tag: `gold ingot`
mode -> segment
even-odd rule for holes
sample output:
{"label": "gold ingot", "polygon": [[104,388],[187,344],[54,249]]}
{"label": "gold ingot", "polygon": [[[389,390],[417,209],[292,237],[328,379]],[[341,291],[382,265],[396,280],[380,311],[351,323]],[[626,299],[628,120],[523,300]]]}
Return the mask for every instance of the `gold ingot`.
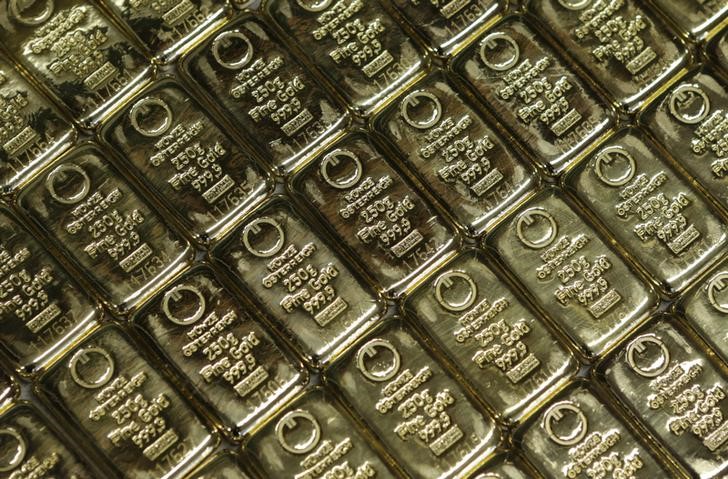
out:
{"label": "gold ingot", "polygon": [[24,2],[17,0],[3,0],[0,7],[4,13],[0,18],[0,40],[14,58],[60,102],[66,105],[76,119],[85,127],[94,127],[107,116],[120,103],[148,80],[152,71],[146,59],[95,4],[74,0],[35,0]]}
{"label": "gold ingot", "polygon": [[438,270],[407,299],[403,309],[410,313],[442,350],[473,388],[478,396],[508,421],[518,421],[532,412],[577,371],[577,364],[566,349],[561,346],[544,324],[543,317],[532,312],[529,308],[500,277],[495,274],[478,252],[472,251],[462,254]]}
{"label": "gold ingot", "polygon": [[724,208],[728,208],[728,148],[726,144],[728,137],[724,124],[728,119],[725,112],[728,108],[728,91],[721,76],[704,67],[696,69],[679,80],[646,110],[640,118],[641,123],[645,124],[656,139],[678,163],[690,173]]}
{"label": "gold ingot", "polygon": [[345,359],[328,371],[327,379],[341,391],[348,402],[403,469],[412,477],[430,478],[467,477],[492,455],[499,440],[499,433],[492,419],[481,412],[461,387],[426,350],[423,344],[418,340],[397,320],[368,337]]}
{"label": "gold ingot", "polygon": [[347,113],[320,85],[319,80],[300,62],[263,21],[251,16],[245,15],[216,32],[182,60],[182,73],[195,85],[198,92],[215,108],[219,108],[243,140],[257,147],[279,173],[287,173],[304,162],[338,135],[349,120]]}
{"label": "gold ingot", "polygon": [[299,363],[282,350],[266,331],[265,327],[254,320],[222,285],[209,268],[199,265],[161,291],[136,315],[134,321],[141,326],[163,352],[165,360],[175,368],[184,383],[208,404],[229,435],[237,439],[258,425],[276,411],[278,407],[299,390],[306,377]]}
{"label": "gold ingot", "polygon": [[242,151],[233,141],[204,111],[188,92],[171,79],[166,79],[151,86],[137,96],[104,127],[102,135],[106,143],[127,160],[146,182],[147,186],[166,202],[172,210],[180,216],[184,226],[203,244],[218,239],[243,215],[264,198],[270,187],[265,174],[253,159]]}
{"label": "gold ingot", "polygon": [[270,0],[265,3],[267,12],[291,41],[296,43],[309,59],[347,101],[351,108],[361,115],[371,114],[388,99],[395,95],[421,72],[425,60],[418,46],[377,2],[358,0]]}
{"label": "gold ingot", "polygon": [[725,25],[725,21],[728,16],[728,3],[722,0],[710,0],[697,3],[686,4],[679,0],[652,0],[652,3],[668,17],[682,34],[694,41],[703,40],[709,37],[719,30]]}
{"label": "gold ingot", "polygon": [[48,477],[90,479],[96,476],[77,454],[77,448],[63,442],[31,403],[20,402],[0,416],[0,473],[4,477],[15,478]]}
{"label": "gold ingot", "polygon": [[328,364],[355,341],[381,317],[383,306],[380,300],[348,265],[306,221],[294,210],[287,198],[277,197],[259,209],[233,232],[214,252],[215,259],[234,276],[236,281],[296,344],[310,362],[317,366]]}
{"label": "gold ingot", "polygon": [[184,266],[191,252],[189,245],[170,229],[156,212],[119,173],[106,158],[106,154],[92,143],[86,143],[65,155],[51,165],[47,172],[27,187],[19,197],[19,205],[42,229],[47,236],[57,242],[86,274],[114,310],[123,313],[135,307]]}
{"label": "gold ingot", "polygon": [[597,217],[622,248],[637,260],[666,294],[674,296],[693,283],[695,279],[720,257],[728,241],[728,226],[711,205],[664,157],[662,152],[640,129],[624,129],[612,136],[568,174],[564,182]]}
{"label": "gold ingot", "polygon": [[673,326],[674,319],[665,317],[642,331],[619,349],[611,359],[603,366],[602,373],[616,396],[683,466],[690,471],[691,477],[716,478],[725,477],[728,466],[726,455],[728,448],[728,409],[726,376],[710,361],[707,355],[696,347],[678,330]]}
{"label": "gold ingot", "polygon": [[382,151],[364,133],[353,133],[338,142],[292,179],[291,189],[302,196],[308,205],[334,233],[339,241],[349,249],[384,292],[392,296],[399,295],[411,288],[416,279],[449,253],[457,242],[450,227],[437,213],[428,202],[408,181],[392,167]]}
{"label": "gold ingot", "polygon": [[76,340],[89,332],[96,324],[99,315],[95,305],[66,271],[52,256],[17,220],[10,212],[0,210],[0,254],[5,265],[0,274],[0,283],[3,293],[3,307],[0,311],[0,341],[21,375],[35,374],[65,350]]}
{"label": "gold ingot", "polygon": [[211,433],[181,397],[161,375],[157,366],[150,363],[141,355],[136,345],[117,327],[107,326],[91,336],[42,377],[38,386],[38,393],[71,421],[84,438],[83,442],[93,447],[125,478],[139,479],[153,477],[166,478],[181,475],[195,466],[209,454],[217,443],[217,436]]}
{"label": "gold ingot", "polygon": [[597,232],[589,222],[574,209],[557,189],[545,189],[506,221],[487,239],[487,243],[527,289],[547,315],[589,356],[600,355],[613,347],[644,321],[657,306],[658,298],[653,289],[643,281]]}
{"label": "gold ingot", "polygon": [[529,10],[552,32],[560,46],[577,60],[582,68],[590,73],[591,77],[608,91],[613,102],[620,110],[629,113],[639,110],[666,83],[689,63],[689,56],[683,44],[661,20],[659,16],[650,11],[641,0],[624,0],[616,2],[605,2],[586,0],[537,0],[529,2]]}
{"label": "gold ingot", "polygon": [[376,129],[394,143],[409,166],[448,210],[468,235],[477,236],[487,229],[494,221],[512,208],[538,184],[534,169],[520,158],[516,150],[509,146],[494,126],[495,122],[479,113],[469,102],[441,73],[434,73],[419,82],[375,120]]}
{"label": "gold ingot", "polygon": [[302,395],[284,409],[263,429],[254,435],[245,448],[256,461],[264,477],[308,477],[397,478],[371,445],[371,440],[362,434],[352,420],[330,393],[321,388],[315,388]]}
{"label": "gold ingot", "polygon": [[251,479],[243,470],[240,465],[241,460],[235,454],[228,452],[222,452],[211,458],[187,477],[189,479]]}
{"label": "gold ingot", "polygon": [[624,478],[645,477],[665,478],[678,476],[664,468],[639,438],[610,410],[609,406],[599,399],[583,384],[577,383],[545,407],[542,413],[523,431],[518,439],[525,456],[544,477],[565,478],[581,478],[604,472],[604,477]]}
{"label": "gold ingot", "polygon": [[0,107],[3,111],[3,115],[0,119],[0,188],[4,194],[12,192],[51,160],[68,149],[76,138],[76,131],[72,124],[24,77],[18,71],[6,57],[0,55]]}
{"label": "gold ingot", "polygon": [[477,41],[454,59],[453,68],[474,89],[476,93],[523,146],[529,150],[547,175],[557,175],[595,140],[609,129],[613,122],[611,113],[591,87],[580,79],[573,68],[554,50],[525,17],[516,16],[500,22],[481,35]]}

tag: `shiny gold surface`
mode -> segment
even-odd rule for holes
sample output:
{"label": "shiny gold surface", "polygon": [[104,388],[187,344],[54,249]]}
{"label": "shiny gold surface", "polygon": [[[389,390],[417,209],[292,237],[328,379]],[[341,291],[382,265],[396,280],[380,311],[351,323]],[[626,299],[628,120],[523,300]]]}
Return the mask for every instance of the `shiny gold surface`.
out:
{"label": "shiny gold surface", "polygon": [[724,479],[728,474],[725,382],[728,375],[728,99],[728,0],[0,0],[0,479],[461,479]]}

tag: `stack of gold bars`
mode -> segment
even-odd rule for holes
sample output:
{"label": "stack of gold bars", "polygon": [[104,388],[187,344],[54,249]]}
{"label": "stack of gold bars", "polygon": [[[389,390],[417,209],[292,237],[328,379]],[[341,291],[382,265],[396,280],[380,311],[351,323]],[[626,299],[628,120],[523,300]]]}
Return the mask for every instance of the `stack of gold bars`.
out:
{"label": "stack of gold bars", "polygon": [[569,479],[728,478],[728,0],[223,0],[0,0],[0,370],[0,478],[382,479],[386,478]]}

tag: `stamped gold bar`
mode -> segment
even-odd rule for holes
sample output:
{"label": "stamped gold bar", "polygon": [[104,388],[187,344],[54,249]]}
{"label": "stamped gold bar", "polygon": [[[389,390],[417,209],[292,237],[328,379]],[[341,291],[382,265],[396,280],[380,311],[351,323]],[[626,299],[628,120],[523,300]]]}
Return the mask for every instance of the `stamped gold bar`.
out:
{"label": "stamped gold bar", "polygon": [[684,77],[656,101],[651,106],[640,118],[654,136],[670,154],[684,168],[709,192],[725,207],[728,208],[728,91],[725,80],[719,75],[706,68],[700,68]]}
{"label": "stamped gold bar", "polygon": [[667,81],[688,64],[689,57],[684,46],[661,20],[659,16],[648,10],[642,0],[530,0],[529,9],[552,33],[560,45],[579,62],[584,69],[592,74],[592,78],[608,91],[614,103],[621,109],[628,112],[636,111]]}
{"label": "stamped gold bar", "polygon": [[502,0],[437,0],[433,1],[411,0],[394,0],[392,3],[407,20],[426,40],[429,46],[440,56],[445,56],[450,54],[469,39],[479,28],[505,10],[508,1]]}
{"label": "stamped gold bar", "polygon": [[237,281],[256,301],[260,307],[284,329],[311,362],[317,365],[328,363],[353,342],[381,316],[382,304],[342,259],[292,207],[284,198],[276,198],[261,208],[229,236],[213,254],[219,263],[230,271]]}
{"label": "stamped gold bar", "polygon": [[582,383],[577,383],[544,408],[543,412],[524,430],[518,440],[525,456],[541,474],[550,478],[589,478],[594,477],[615,478],[658,478],[679,477],[664,468],[638,438],[615,414]]}
{"label": "stamped gold bar", "polygon": [[64,443],[39,414],[37,410],[28,403],[22,402],[15,405],[0,417],[0,471],[4,477],[13,479],[54,478],[91,479],[96,476],[77,455],[77,448],[73,445]]}
{"label": "stamped gold bar", "polygon": [[159,1],[147,0],[103,0],[103,4],[109,9],[119,21],[125,24],[128,28],[156,59],[164,63],[172,62],[187,48],[206,35],[227,17],[226,2],[218,0],[163,0]]}
{"label": "stamped gold bar", "polygon": [[178,477],[201,461],[215,446],[216,438],[158,371],[158,367],[148,362],[125,334],[118,327],[108,326],[97,332],[68,355],[42,378],[38,388],[39,393],[76,425],[77,431],[85,437],[85,442],[96,449],[123,477],[138,479],[153,477],[160,478]]}
{"label": "stamped gold bar", "polygon": [[710,344],[723,360],[728,364],[728,329],[724,326],[728,318],[728,262],[725,261],[682,297],[676,308],[685,318],[690,326],[697,331],[704,340]]}
{"label": "stamped gold bar", "polygon": [[417,83],[398,101],[393,103],[375,122],[376,128],[395,144],[412,169],[442,202],[470,235],[478,235],[538,184],[533,168],[525,164],[495,129],[493,120],[485,118],[471,107],[467,99],[452,86],[442,74],[436,73]]}
{"label": "stamped gold bar", "polygon": [[0,55],[0,131],[0,187],[5,194],[13,191],[50,160],[68,149],[76,137],[76,131],[70,122],[43,96],[18,71],[5,56]]}
{"label": "stamped gold bar", "polygon": [[266,24],[254,17],[244,16],[214,33],[209,39],[184,58],[182,70],[197,86],[200,93],[212,103],[222,109],[227,119],[234,125],[245,140],[257,146],[280,172],[289,172],[335,136],[349,120],[343,108],[333,101],[310,71],[298,61]]}
{"label": "stamped gold bar", "polygon": [[211,407],[224,426],[225,431],[235,437],[244,434],[274,412],[279,404],[294,394],[305,380],[305,375],[295,360],[281,350],[262,325],[255,321],[220,283],[208,267],[196,267],[162,291],[135,316],[135,322],[141,325],[162,351],[167,362],[173,365],[186,384]]}
{"label": "stamped gold bar", "polygon": [[483,414],[464,391],[425,349],[423,344],[396,320],[366,339],[347,357],[330,370],[327,378],[339,388],[343,395],[403,469],[412,477],[425,478],[466,477],[494,452],[499,440],[499,434],[492,419]]}
{"label": "stamped gold bar", "polygon": [[202,244],[217,239],[242,215],[263,199],[270,187],[265,175],[256,162],[237,147],[233,141],[204,111],[188,92],[171,79],[166,79],[145,90],[105,126],[102,133],[106,142],[130,162],[150,188],[166,201],[172,209],[181,216],[185,226]]}
{"label": "stamped gold bar", "polygon": [[262,477],[277,478],[287,477],[299,479],[310,478],[396,478],[394,474],[371,446],[371,441],[358,431],[352,420],[330,393],[322,388],[315,388],[301,396],[282,411],[263,429],[256,433],[246,445],[246,449],[255,460],[263,473]]}
{"label": "stamped gold bar", "polygon": [[455,243],[451,229],[405,178],[396,171],[369,137],[361,133],[354,133],[344,138],[324,153],[293,179],[292,189],[302,195],[308,204],[334,232],[338,240],[349,248],[383,290],[392,295],[397,295],[409,288],[413,280],[447,252]]}
{"label": "stamped gold bar", "polygon": [[211,458],[188,476],[185,477],[188,479],[250,479],[250,476],[245,473],[240,464],[242,462],[238,456],[230,452],[222,452]]}
{"label": "stamped gold bar", "polygon": [[101,292],[106,301],[118,312],[125,312],[138,304],[184,265],[190,252],[190,246],[169,229],[162,219],[108,161],[105,153],[92,143],[86,143],[65,155],[49,167],[48,171],[25,189],[19,197],[19,205],[42,229],[45,233],[63,248],[66,255],[78,265]]}
{"label": "stamped gold bar", "polygon": [[480,397],[508,421],[517,421],[532,411],[577,370],[577,363],[558,342],[544,325],[541,317],[533,313],[486,263],[481,254],[473,251],[462,254],[441,268],[408,298],[405,307],[454,364]]}
{"label": "stamped gold bar", "polygon": [[611,113],[589,86],[580,79],[559,53],[553,50],[526,18],[518,16],[506,19],[488,30],[471,46],[455,58],[453,66],[457,73],[466,80],[502,123],[507,126],[524,147],[528,148],[548,174],[558,174],[587,146],[612,125]]}
{"label": "stamped gold bar", "polygon": [[291,40],[295,42],[346,99],[351,107],[361,114],[369,114],[388,98],[394,95],[421,70],[424,61],[422,53],[416,44],[377,2],[366,0],[269,0],[266,4],[268,13]]}
{"label": "stamped gold bar", "polygon": [[726,29],[710,44],[709,53],[712,58],[711,58],[723,71],[723,73],[728,74],[728,29]]}
{"label": "stamped gold bar", "polygon": [[73,116],[85,126],[95,126],[120,101],[145,82],[151,70],[142,54],[130,43],[107,17],[93,4],[76,0],[37,0],[22,2],[15,0],[3,0],[0,7],[6,14],[0,15],[0,40],[20,64],[28,71],[51,93],[71,110]]}
{"label": "stamped gold bar", "polygon": [[583,217],[554,189],[546,189],[501,225],[487,241],[501,260],[518,278],[535,298],[538,305],[563,329],[587,355],[600,355],[611,348],[644,321],[657,304],[658,299],[652,288],[645,284]]}
{"label": "stamped gold bar", "polygon": [[728,240],[728,226],[697,190],[663,158],[663,154],[640,129],[624,129],[612,136],[592,154],[567,175],[565,181],[583,203],[595,214],[618,243],[642,265],[667,295],[673,295],[684,290],[725,251]]}
{"label": "stamped gold bar", "polygon": [[728,15],[728,3],[724,0],[702,0],[687,2],[676,0],[651,0],[652,3],[668,17],[684,35],[693,40],[702,40],[721,29]]}
{"label": "stamped gold bar", "polygon": [[727,385],[725,376],[708,358],[706,354],[698,349],[673,326],[669,317],[661,320],[644,330],[625,345],[611,358],[602,371],[612,390],[637,418],[690,472],[692,477],[707,478],[723,478],[728,470],[728,419]]}
{"label": "stamped gold bar", "polygon": [[0,289],[2,293],[0,304],[0,340],[4,349],[22,375],[34,374],[60,353],[75,339],[87,333],[96,323],[98,314],[95,306],[65,270],[37,240],[8,212],[0,210]]}

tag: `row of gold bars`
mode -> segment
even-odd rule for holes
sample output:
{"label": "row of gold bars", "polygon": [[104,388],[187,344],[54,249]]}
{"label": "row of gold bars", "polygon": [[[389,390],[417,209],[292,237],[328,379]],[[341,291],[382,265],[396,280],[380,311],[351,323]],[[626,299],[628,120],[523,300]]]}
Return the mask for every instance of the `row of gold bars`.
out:
{"label": "row of gold bars", "polygon": [[273,478],[316,479],[423,478],[530,479],[727,478],[728,470],[728,285],[728,0],[266,0],[0,0],[0,478]]}

